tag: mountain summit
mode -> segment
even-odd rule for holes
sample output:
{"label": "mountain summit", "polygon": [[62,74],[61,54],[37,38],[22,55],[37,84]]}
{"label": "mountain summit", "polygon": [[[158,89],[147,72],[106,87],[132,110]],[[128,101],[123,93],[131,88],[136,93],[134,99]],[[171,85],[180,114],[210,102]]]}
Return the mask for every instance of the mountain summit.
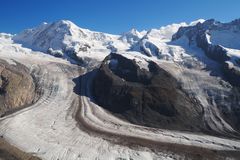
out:
{"label": "mountain summit", "polygon": [[31,48],[38,51],[47,52],[54,55],[62,56],[66,53],[71,54],[75,54],[82,51],[86,52],[92,48],[96,46],[104,46],[104,44],[109,42],[115,36],[98,32],[94,32],[86,29],[80,28],[70,21],[66,20],[62,20],[52,23],[44,23],[37,27],[36,28],[28,29],[19,34],[18,34],[12,38],[15,42],[23,44],[23,46]]}

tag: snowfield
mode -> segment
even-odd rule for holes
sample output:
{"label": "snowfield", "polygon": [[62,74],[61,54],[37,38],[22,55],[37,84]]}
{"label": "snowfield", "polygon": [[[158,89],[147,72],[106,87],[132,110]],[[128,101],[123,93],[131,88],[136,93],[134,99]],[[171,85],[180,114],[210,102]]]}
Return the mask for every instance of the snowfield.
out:
{"label": "snowfield", "polygon": [[[0,34],[0,59],[6,60],[9,64],[13,65],[17,62],[26,65],[35,76],[39,79],[38,83],[41,87],[42,93],[41,98],[34,104],[26,108],[4,117],[0,118],[0,134],[6,141],[24,151],[46,160],[118,160],[122,159],[131,160],[157,160],[161,159],[165,160],[190,158],[185,153],[199,152],[207,153],[211,150],[219,152],[240,152],[240,140],[227,138],[223,138],[201,134],[150,128],[131,124],[116,117],[96,104],[91,97],[90,84],[95,73],[92,66],[84,68],[74,64],[65,57],[61,58],[57,58],[46,53],[51,47],[53,51],[60,51],[64,56],[64,49],[70,49],[68,47],[78,50],[88,44],[91,48],[86,51],[79,51],[77,57],[88,57],[96,60],[94,66],[98,66],[103,58],[112,51],[109,46],[117,48],[118,52],[128,58],[137,60],[137,64],[143,68],[148,68],[147,60],[153,60],[166,70],[177,77],[183,84],[183,88],[191,93],[195,93],[197,98],[204,106],[204,118],[214,130],[222,132],[227,131],[235,132],[233,128],[221,118],[216,108],[209,109],[207,100],[205,95],[211,89],[215,91],[211,94],[217,94],[218,91],[227,92],[229,88],[222,88],[215,84],[220,81],[219,77],[212,77],[210,71],[203,70],[207,65],[211,65],[218,75],[218,64],[208,59],[199,48],[189,47],[188,40],[183,38],[175,42],[171,42],[171,37],[177,30],[181,26],[186,26],[186,23],[176,24],[169,26],[163,27],[158,30],[152,30],[146,33],[133,30],[123,36],[124,37],[94,32],[84,29],[80,29],[72,23],[68,21],[59,21],[61,22],[50,24],[43,24],[37,28],[25,31],[17,36],[13,36],[8,34]],[[228,47],[230,44],[220,41],[214,40],[215,34],[219,36],[224,36],[225,32],[221,33],[210,33],[213,35],[208,39],[213,43],[220,43]],[[153,52],[154,48],[146,45],[146,42],[150,42],[155,45],[161,53],[160,56]],[[233,56],[239,58],[239,48],[233,48],[236,50],[229,50],[229,54]],[[141,54],[139,45],[143,45],[151,57]],[[203,22],[203,20],[199,20],[188,25],[194,25],[198,22]],[[117,61],[113,61],[113,66],[117,65]],[[129,47],[132,45],[136,46],[133,48]],[[15,43],[16,41],[24,45]],[[230,39],[237,36],[233,35]],[[51,37],[55,37],[53,41]]]}

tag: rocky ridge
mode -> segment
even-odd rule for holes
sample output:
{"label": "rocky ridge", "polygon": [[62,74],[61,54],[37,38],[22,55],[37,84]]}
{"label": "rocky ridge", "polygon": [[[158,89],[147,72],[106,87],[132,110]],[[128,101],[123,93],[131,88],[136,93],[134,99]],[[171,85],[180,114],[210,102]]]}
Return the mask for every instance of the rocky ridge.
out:
{"label": "rocky ridge", "polygon": [[0,77],[1,75],[0,84],[0,115],[3,115],[9,112],[25,106],[29,105],[33,103],[37,100],[36,86],[35,82],[28,69],[23,65],[13,61],[13,64],[9,64],[8,62],[1,60],[0,67]]}

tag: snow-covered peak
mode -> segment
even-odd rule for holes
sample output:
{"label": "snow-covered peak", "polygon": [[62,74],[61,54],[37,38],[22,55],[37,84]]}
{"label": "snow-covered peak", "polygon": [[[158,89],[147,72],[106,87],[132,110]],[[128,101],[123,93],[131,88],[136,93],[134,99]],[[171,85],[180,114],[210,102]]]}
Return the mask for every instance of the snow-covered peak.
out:
{"label": "snow-covered peak", "polygon": [[174,23],[169,25],[163,26],[158,29],[150,29],[145,35],[146,38],[152,38],[161,39],[163,41],[169,41],[171,40],[173,35],[177,32],[180,27],[194,26],[195,25],[199,23],[202,23],[206,21],[203,19],[198,19],[198,20],[191,22],[188,24],[185,22],[178,23]]}
{"label": "snow-covered peak", "polygon": [[60,21],[56,21],[55,24],[59,26],[64,25],[71,27],[77,27],[74,23],[69,20],[58,20]]}
{"label": "snow-covered peak", "polygon": [[202,19],[198,19],[198,20],[193,21],[188,24],[191,26],[193,26],[199,23],[203,23],[207,20]]}
{"label": "snow-covered peak", "polygon": [[135,35],[140,35],[140,33],[137,29],[133,28],[128,32]]}
{"label": "snow-covered peak", "polygon": [[37,27],[30,29],[28,29],[14,36],[13,40],[18,43],[23,44],[23,46],[30,48],[34,50],[45,52],[52,54],[57,52],[57,55],[63,55],[66,53],[76,54],[80,52],[85,52],[85,53],[94,48],[101,49],[107,49],[106,45],[110,43],[112,39],[116,39],[116,36],[99,32],[89,31],[91,30],[81,28],[72,22],[68,20],[62,20],[51,23],[43,23]]}
{"label": "snow-covered peak", "polygon": [[166,54],[168,58],[168,50],[167,43],[171,41],[172,37],[172,35],[176,33],[180,27],[187,26],[189,25],[186,23],[178,23],[180,24],[175,24],[164,26],[159,29],[151,29],[145,33],[145,34],[136,44],[132,45],[131,50],[135,51],[140,52],[145,55],[149,56],[153,56],[158,58],[163,57],[167,57],[165,56]]}
{"label": "snow-covered peak", "polygon": [[12,38],[13,35],[5,33],[0,33],[0,38],[3,38],[8,39]]}
{"label": "snow-covered peak", "polygon": [[123,34],[119,39],[126,43],[130,43],[128,44],[132,45],[138,42],[143,36],[143,34],[134,28],[129,31],[125,33],[123,33]]}
{"label": "snow-covered peak", "polygon": [[25,30],[19,34],[18,34],[12,38],[16,42],[21,43],[25,46],[35,49],[35,50],[46,51],[50,48],[57,49],[62,49],[63,45],[64,37],[67,35],[72,35],[72,30],[75,30],[77,27],[73,23],[69,21],[68,21],[63,20],[48,24],[47,23],[43,23],[37,27],[30,29]]}
{"label": "snow-covered peak", "polygon": [[160,29],[153,29],[149,30],[145,36],[149,38],[149,37],[161,40],[171,40],[172,35],[177,32],[178,29],[183,26],[187,26],[187,24],[185,23],[181,23],[177,24],[173,24],[161,27]]}

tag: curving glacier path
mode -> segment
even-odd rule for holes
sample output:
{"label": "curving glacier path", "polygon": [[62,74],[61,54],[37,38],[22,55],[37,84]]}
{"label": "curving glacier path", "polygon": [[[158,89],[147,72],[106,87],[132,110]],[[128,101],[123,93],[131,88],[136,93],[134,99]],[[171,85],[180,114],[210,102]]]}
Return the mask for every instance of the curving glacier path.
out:
{"label": "curving glacier path", "polygon": [[89,83],[95,71],[86,74],[86,70],[78,66],[71,64],[67,61],[42,54],[26,49],[19,50],[19,46],[12,45],[8,47],[5,43],[4,48],[0,46],[0,58],[5,60],[13,65],[15,61],[26,65],[38,80],[38,83],[41,87],[42,94],[40,99],[33,105],[0,119],[0,134],[6,141],[22,150],[33,154],[43,159],[52,160],[101,160],[126,159],[130,160],[163,159],[177,159],[193,152],[197,152],[208,153],[208,150],[225,151],[240,151],[240,141],[204,135],[189,133],[177,132],[165,130],[148,128],[130,124],[113,116],[91,101],[89,89]]}

